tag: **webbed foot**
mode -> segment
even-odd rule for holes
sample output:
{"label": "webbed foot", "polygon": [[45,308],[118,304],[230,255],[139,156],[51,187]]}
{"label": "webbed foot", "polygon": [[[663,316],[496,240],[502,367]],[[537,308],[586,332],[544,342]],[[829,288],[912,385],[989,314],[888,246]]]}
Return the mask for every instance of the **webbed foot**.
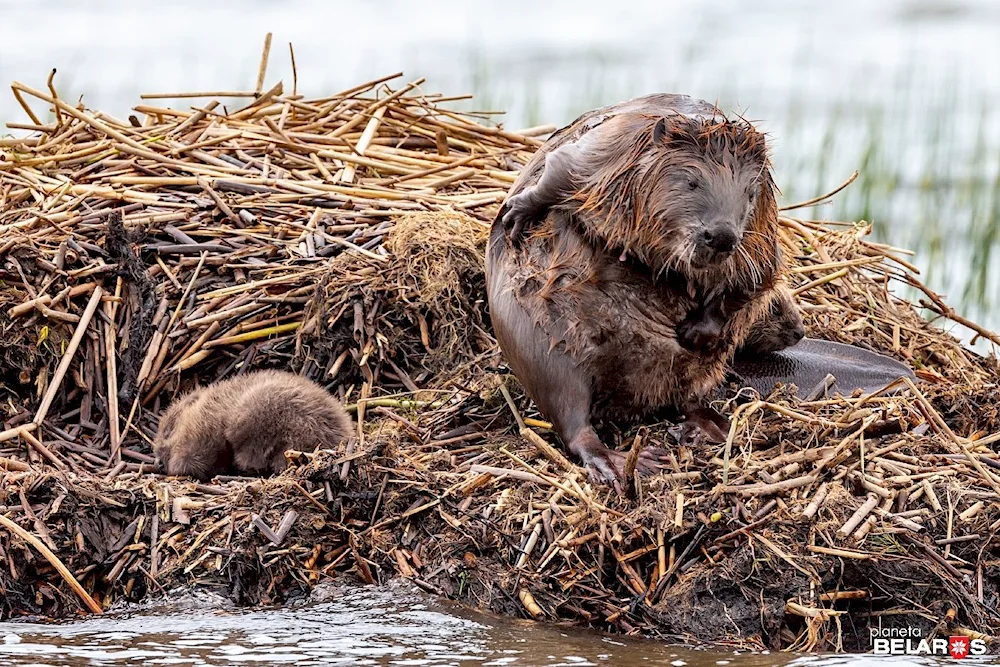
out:
{"label": "webbed foot", "polygon": [[680,445],[696,446],[708,443],[719,444],[727,441],[730,425],[730,421],[711,407],[691,407],[686,410],[686,419],[669,431],[675,437]]}

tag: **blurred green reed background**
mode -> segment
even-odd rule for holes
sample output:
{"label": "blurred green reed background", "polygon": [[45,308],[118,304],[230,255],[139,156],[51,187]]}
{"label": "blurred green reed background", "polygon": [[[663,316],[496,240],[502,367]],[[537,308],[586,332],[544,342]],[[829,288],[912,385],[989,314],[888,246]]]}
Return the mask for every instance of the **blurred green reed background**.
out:
{"label": "blurred green reed background", "polygon": [[[786,204],[829,191],[858,169],[859,179],[830,203],[794,214],[821,220],[872,221],[875,239],[912,250],[925,282],[965,316],[1000,330],[1000,119],[996,110],[1000,95],[1000,2],[991,0],[842,0],[834,3],[799,0],[736,0],[720,3],[643,0],[614,4],[592,0],[412,3],[396,0],[375,3],[290,1],[201,2],[184,0],[157,7],[155,25],[141,6],[119,0],[89,2],[0,0],[0,22],[13,27],[0,42],[0,84],[16,79],[41,87],[52,66],[59,69],[55,82],[64,98],[81,96],[91,106],[123,118],[142,92],[253,89],[263,34],[275,33],[267,80],[292,82],[286,42],[294,43],[300,93],[320,96],[393,71],[405,70],[404,80],[427,76],[424,91],[476,95],[459,107],[507,112],[490,117],[511,129],[547,123],[564,125],[584,110],[654,91],[682,92],[717,102],[724,110],[740,112],[770,133],[776,176]],[[0,120],[26,120],[10,95],[0,95]],[[173,100],[170,105],[188,108],[193,100]]]}

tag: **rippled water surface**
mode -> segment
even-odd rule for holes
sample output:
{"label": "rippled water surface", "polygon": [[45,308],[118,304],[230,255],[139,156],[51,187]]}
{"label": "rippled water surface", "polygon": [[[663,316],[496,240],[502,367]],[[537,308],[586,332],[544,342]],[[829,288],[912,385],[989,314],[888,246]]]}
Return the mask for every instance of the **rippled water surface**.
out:
{"label": "rippled water surface", "polygon": [[453,605],[441,603],[400,583],[384,588],[367,587],[331,593],[331,600],[281,610],[237,611],[222,600],[204,596],[106,616],[58,624],[16,622],[0,623],[0,665],[117,665],[136,664],[171,665],[480,665],[487,667],[619,665],[629,667],[644,665],[760,667],[779,665],[830,667],[845,665],[872,665],[883,667],[935,663],[858,656],[806,657],[673,647],[655,641],[602,635],[594,632],[482,615]]}
{"label": "rippled water surface", "polygon": [[247,663],[261,664],[426,665],[480,664],[485,665],[706,664],[777,665],[787,661],[770,656],[711,655],[678,649],[648,641],[632,640],[479,615],[454,606],[445,606],[400,584],[387,589],[365,588],[336,596],[335,600],[280,610],[238,611],[213,598],[188,599],[182,604],[145,609],[111,618],[91,619],[56,625],[28,623],[0,623],[0,659],[19,664],[127,664],[141,660],[157,664],[204,664]]}

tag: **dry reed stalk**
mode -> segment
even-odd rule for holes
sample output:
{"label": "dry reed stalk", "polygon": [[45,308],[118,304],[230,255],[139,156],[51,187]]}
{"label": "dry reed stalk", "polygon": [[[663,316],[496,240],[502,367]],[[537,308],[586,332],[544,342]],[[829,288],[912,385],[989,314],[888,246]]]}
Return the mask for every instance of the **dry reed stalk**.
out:
{"label": "dry reed stalk", "polygon": [[103,614],[103,609],[79,583],[73,575],[53,552],[39,539],[35,536],[4,516],[0,514],[0,525],[30,544],[50,563],[90,610],[93,614]]}
{"label": "dry reed stalk", "polygon": [[[761,636],[759,604],[816,622],[816,646],[826,617],[808,601],[786,605],[789,587],[807,588],[847,557],[893,604],[933,606],[940,599],[958,600],[969,624],[994,627],[981,602],[995,593],[993,532],[1000,526],[1000,465],[989,449],[1000,437],[996,366],[921,318],[915,307],[890,293],[891,285],[913,285],[927,296],[930,309],[961,323],[961,318],[917,280],[907,252],[868,240],[869,226],[781,217],[779,232],[810,335],[874,348],[916,366],[922,381],[899,392],[803,401],[782,392],[731,408],[732,424],[722,453],[675,446],[664,424],[644,424],[638,443],[673,448],[668,471],[643,479],[640,503],[586,482],[577,466],[533,429],[552,429],[513,383],[495,373],[499,361],[484,305],[483,243],[499,202],[551,127],[512,131],[483,124],[391,74],[322,98],[306,99],[267,82],[267,46],[255,91],[219,91],[191,110],[138,105],[134,124],[64,101],[50,81],[42,92],[17,83],[12,90],[28,114],[30,137],[0,140],[0,321],[29,344],[0,340],[0,373],[27,383],[3,385],[0,463],[2,510],[45,527],[66,565],[107,604],[141,598],[145,591],[206,580],[223,581],[256,602],[350,571],[370,582],[397,570],[427,590],[485,602],[510,613],[503,600],[516,600],[528,616],[554,615],[618,630],[654,634],[695,616],[727,636],[728,613],[752,610],[735,622]],[[355,448],[293,452],[291,470],[272,480],[225,477],[197,485],[155,474],[149,447],[164,407],[191,386],[261,367],[287,367],[326,384],[359,418]],[[9,571],[23,577],[0,614],[41,606],[58,616],[58,600],[37,592],[64,583],[58,572],[30,567],[8,548],[0,583]],[[748,581],[763,594],[719,613],[690,614],[698,590],[749,591]],[[117,211],[142,270],[131,273],[109,251],[108,216]],[[106,561],[95,560],[96,524],[125,535]],[[905,571],[881,566],[919,561],[923,578],[908,585]],[[620,449],[637,440],[611,423],[608,435]],[[30,105],[54,108],[54,122],[42,123]],[[233,110],[228,95],[248,98]],[[857,539],[849,550],[831,541]],[[253,578],[239,564],[254,562]]]}

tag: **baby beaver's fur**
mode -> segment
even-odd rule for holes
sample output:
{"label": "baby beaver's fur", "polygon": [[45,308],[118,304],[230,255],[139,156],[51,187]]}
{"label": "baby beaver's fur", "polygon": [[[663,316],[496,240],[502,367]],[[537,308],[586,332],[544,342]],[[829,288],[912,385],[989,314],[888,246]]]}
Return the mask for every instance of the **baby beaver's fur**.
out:
{"label": "baby beaver's fur", "polygon": [[795,345],[805,337],[805,330],[800,310],[791,291],[783,285],[773,290],[773,299],[765,317],[758,320],[752,327],[742,345],[736,352],[737,359],[764,353],[778,352]]}
{"label": "baby beaver's fur", "polygon": [[203,481],[221,474],[264,476],[278,473],[286,467],[284,452],[289,449],[310,451],[320,446],[333,446],[353,435],[352,422],[340,402],[318,384],[288,372],[263,370],[221,381],[193,391],[173,402],[160,419],[160,426],[153,450],[168,475],[189,475]]}

